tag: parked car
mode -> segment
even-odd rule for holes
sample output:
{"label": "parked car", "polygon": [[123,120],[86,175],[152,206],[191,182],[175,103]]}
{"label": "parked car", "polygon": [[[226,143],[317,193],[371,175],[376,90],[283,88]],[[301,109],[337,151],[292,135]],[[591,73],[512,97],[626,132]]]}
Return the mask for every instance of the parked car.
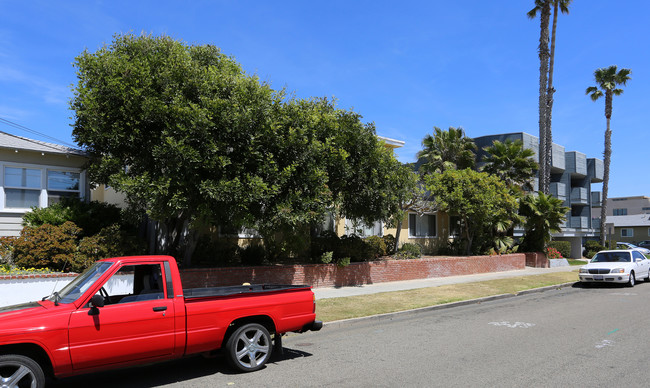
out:
{"label": "parked car", "polygon": [[650,249],[644,248],[630,243],[624,242],[618,242],[617,244],[617,248],[622,249],[631,249],[636,250],[644,254],[645,255],[650,254]]}
{"label": "parked car", "polygon": [[273,350],[282,351],[281,338],[285,333],[320,329],[323,323],[315,320],[315,297],[309,286],[289,285],[248,285],[224,287],[183,289],[175,258],[167,256],[136,256],[100,260],[62,289],[39,301],[0,308],[0,386],[43,388],[46,375],[61,377],[101,370],[179,358],[188,355],[223,349],[227,360],[234,369],[245,372],[257,371],[268,362]]}
{"label": "parked car", "polygon": [[650,250],[650,240],[645,240],[638,243],[637,246],[644,248],[649,248]]}
{"label": "parked car", "polygon": [[627,250],[613,250],[601,251],[596,254],[587,265],[581,267],[579,271],[579,277],[581,282],[592,283],[590,282],[622,283],[626,283],[632,288],[638,280],[644,280],[650,283],[650,261],[642,253],[637,250],[629,249]]}

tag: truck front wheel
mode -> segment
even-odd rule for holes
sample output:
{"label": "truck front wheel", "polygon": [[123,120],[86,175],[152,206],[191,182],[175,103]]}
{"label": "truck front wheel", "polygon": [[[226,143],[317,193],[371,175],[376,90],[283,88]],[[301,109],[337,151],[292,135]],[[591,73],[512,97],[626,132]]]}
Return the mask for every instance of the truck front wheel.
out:
{"label": "truck front wheel", "polygon": [[43,388],[45,384],[44,372],[39,364],[30,358],[20,355],[9,355],[0,355],[0,386],[14,388],[26,387],[33,388]]}
{"label": "truck front wheel", "polygon": [[250,372],[258,370],[264,366],[271,356],[272,349],[271,338],[267,329],[262,325],[255,323],[250,323],[240,327],[231,335],[226,344],[227,359],[230,365],[236,369],[243,372]]}

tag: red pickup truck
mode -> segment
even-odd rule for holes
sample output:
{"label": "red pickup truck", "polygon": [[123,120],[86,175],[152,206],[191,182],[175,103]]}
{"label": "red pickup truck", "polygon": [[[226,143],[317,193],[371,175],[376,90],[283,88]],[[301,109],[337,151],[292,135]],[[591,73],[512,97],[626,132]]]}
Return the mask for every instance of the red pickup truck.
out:
{"label": "red pickup truck", "polygon": [[247,372],[261,369],[269,359],[274,348],[282,350],[281,336],[286,333],[321,329],[323,323],[315,320],[315,297],[309,286],[281,285],[247,285],[227,287],[182,289],[180,275],[174,258],[167,256],[138,256],[100,260],[62,289],[40,301],[0,308],[0,387],[44,387],[46,376],[61,377],[101,370],[172,359],[188,355],[224,349],[228,362],[239,371]]}

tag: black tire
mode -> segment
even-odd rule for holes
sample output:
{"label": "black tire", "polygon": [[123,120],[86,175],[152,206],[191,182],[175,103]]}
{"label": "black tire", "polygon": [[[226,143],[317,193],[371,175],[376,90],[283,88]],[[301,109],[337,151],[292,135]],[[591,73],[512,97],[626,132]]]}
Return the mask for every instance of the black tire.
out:
{"label": "black tire", "polygon": [[264,326],[255,323],[251,323],[242,326],[235,331],[228,339],[226,346],[226,357],[230,365],[234,368],[242,372],[252,372],[261,369],[267,362],[270,359],[273,348],[270,335],[268,331]]}
{"label": "black tire", "polygon": [[32,359],[26,356],[9,354],[0,356],[0,381],[10,387],[16,387],[41,388],[45,387],[45,378],[44,373],[40,365]]}
{"label": "black tire", "polygon": [[634,286],[636,282],[635,275],[633,271],[631,271],[630,274],[629,280],[627,284],[630,287],[634,287]]}

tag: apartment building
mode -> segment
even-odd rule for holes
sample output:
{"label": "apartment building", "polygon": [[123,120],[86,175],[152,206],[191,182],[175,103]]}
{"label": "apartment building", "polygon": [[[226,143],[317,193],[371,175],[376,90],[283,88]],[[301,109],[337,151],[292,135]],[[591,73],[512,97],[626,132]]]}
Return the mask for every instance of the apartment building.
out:
{"label": "apartment building", "polygon": [[[596,158],[589,158],[583,153],[576,151],[566,151],[564,146],[553,143],[552,149],[550,194],[564,201],[564,205],[570,208],[565,222],[560,232],[553,235],[553,239],[571,242],[571,257],[580,259],[584,241],[588,238],[594,238],[598,235],[600,226],[598,216],[599,212],[593,209],[600,206],[600,191],[592,191],[592,184],[603,182],[604,168],[603,161]],[[496,140],[503,142],[521,140],[525,148],[535,151],[535,158],[539,161],[539,138],[524,132],[498,134],[479,137],[473,139],[478,149],[477,156],[479,163],[486,153],[483,148],[491,145]],[[534,190],[538,191],[538,178],[534,182]],[[521,234],[522,230],[514,232]]]}

